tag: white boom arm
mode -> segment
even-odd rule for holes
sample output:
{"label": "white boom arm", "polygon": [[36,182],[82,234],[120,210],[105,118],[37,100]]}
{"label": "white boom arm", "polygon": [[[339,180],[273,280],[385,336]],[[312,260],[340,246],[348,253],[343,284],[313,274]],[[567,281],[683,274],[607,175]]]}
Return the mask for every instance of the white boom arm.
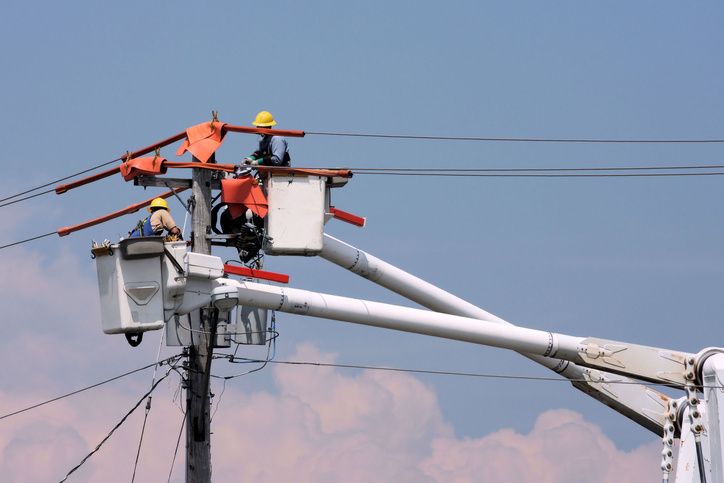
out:
{"label": "white boom arm", "polygon": [[[518,351],[570,377],[581,373],[583,390],[595,391],[597,399],[614,401],[615,407],[650,429],[663,429],[662,471],[666,482],[673,468],[673,445],[677,426],[682,432],[682,453],[677,466],[684,482],[706,481],[712,475],[719,481],[724,477],[724,441],[721,429],[724,413],[723,381],[724,377],[724,348],[711,348],[692,354],[602,339],[578,337],[511,325],[427,283],[336,240],[328,239],[326,243],[356,257],[346,268],[358,269],[369,278],[440,310],[455,311],[463,315],[448,314],[332,295],[224,278],[224,264],[219,257],[190,252],[184,242],[164,244],[161,238],[142,238],[122,240],[118,245],[103,245],[93,249],[97,266],[103,330],[107,333],[137,334],[159,328],[173,320],[180,326],[180,316],[202,307],[216,307],[221,322],[238,305],[242,305],[242,331],[237,325],[231,333],[248,333],[253,321],[244,319],[243,313],[256,308],[324,318],[428,335]],[[622,390],[618,388],[640,388],[636,383],[618,385],[608,371],[642,380],[666,383],[686,390],[686,397],[674,401],[653,391]],[[326,257],[343,260],[327,250]],[[665,407],[664,419],[658,409],[663,403]],[[698,475],[685,469],[697,467]],[[620,377],[623,383],[634,382]]]}
{"label": "white boom arm", "polygon": [[[457,340],[506,349],[544,357],[554,357],[590,367],[596,368],[613,366],[613,370],[621,373],[656,382],[684,384],[683,364],[681,374],[675,382],[678,363],[695,355],[620,342],[578,337],[511,325],[493,324],[470,318],[418,309],[303,290],[222,278],[212,281],[216,287],[211,290],[211,300],[223,298],[238,298],[238,304],[289,313],[342,321]],[[198,307],[184,303],[182,311],[192,310]],[[198,303],[203,301],[207,297],[199,296]]]}
{"label": "white boom arm", "polygon": [[[724,447],[720,425],[724,417],[724,398],[717,397],[724,389],[724,355],[720,349],[710,349],[692,354],[599,339],[577,337],[509,325],[498,325],[470,318],[411,308],[302,290],[221,278],[213,281],[209,300],[220,310],[229,310],[235,304],[354,323],[433,336],[514,350],[519,352],[546,357],[556,357],[578,364],[595,367],[613,365],[615,370],[644,379],[662,382],[676,380],[677,385],[686,386],[688,409],[684,414],[692,421],[690,425],[678,423],[681,432],[690,429],[695,441],[695,452],[684,449],[677,468],[698,468],[698,475],[690,471],[680,480],[694,483],[709,481],[708,475],[722,476],[724,457]],[[662,462],[664,482],[668,482],[671,469],[672,447],[675,434],[671,409],[682,400],[675,401],[667,401],[667,415]],[[701,407],[692,378],[699,384],[705,380],[705,406]],[[682,364],[686,372],[676,372]]]}
{"label": "white boom arm", "polygon": [[[436,312],[469,317],[499,324],[510,325],[510,323],[458,297],[376,257],[329,235],[325,234],[321,257]],[[665,410],[669,397],[649,387],[635,384],[626,377],[576,365],[567,361],[530,354],[523,355],[571,380],[574,387],[582,391],[657,434],[662,435]]]}

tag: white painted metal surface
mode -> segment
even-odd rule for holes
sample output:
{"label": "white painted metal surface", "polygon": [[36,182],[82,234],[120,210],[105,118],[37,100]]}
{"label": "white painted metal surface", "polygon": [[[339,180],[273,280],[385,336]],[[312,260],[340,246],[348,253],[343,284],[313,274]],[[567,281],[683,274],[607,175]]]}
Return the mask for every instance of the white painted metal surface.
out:
{"label": "white painted metal surface", "polygon": [[514,326],[502,326],[486,323],[474,319],[411,308],[302,290],[220,278],[216,283],[233,285],[239,288],[239,304],[302,315],[311,316],[361,324],[481,344],[547,356],[559,355],[572,359],[578,357],[578,348],[582,338]]}
{"label": "white painted metal surface", "polygon": [[[506,325],[510,323],[387,262],[329,235],[325,233],[323,249],[319,256],[325,259],[434,311],[473,318]],[[573,381],[575,387],[607,405],[657,434],[661,434],[664,421],[663,415],[669,398],[662,393],[646,386],[633,384],[634,381],[624,376],[578,366],[566,361],[528,354],[523,355]]]}
{"label": "white painted metal surface", "polygon": [[323,228],[325,219],[326,179],[318,176],[288,175],[272,175],[268,180],[267,191],[269,209],[266,221],[266,234],[268,238],[265,248],[265,252],[270,255],[297,255],[312,256],[318,254],[322,250],[323,242]]}
{"label": "white painted metal surface", "polygon": [[[237,304],[237,321],[234,338],[240,343],[265,343],[267,310],[318,317],[469,342],[517,351],[533,358],[558,358],[557,367],[564,360],[588,382],[588,387],[618,398],[623,394],[622,409],[631,411],[635,417],[657,422],[662,404],[670,399],[652,390],[626,392],[638,386],[630,384],[614,385],[616,381],[629,382],[622,376],[614,376],[598,369],[609,369],[640,379],[687,384],[690,418],[684,417],[677,470],[678,483],[699,481],[697,454],[689,428],[706,428],[695,433],[702,438],[702,455],[707,481],[724,481],[724,442],[721,431],[724,414],[724,354],[717,348],[706,349],[696,354],[692,354],[595,338],[584,338],[515,326],[367,254],[336,240],[331,243],[335,250],[324,251],[323,255],[383,285],[388,285],[405,295],[410,293],[417,298],[434,297],[427,303],[453,311],[473,313],[485,319],[436,312],[253,282],[223,278],[223,263],[219,257],[188,253],[186,243],[165,244],[167,254],[159,255],[151,251],[142,258],[124,258],[116,245],[106,252],[96,252],[103,328],[106,333],[138,332],[161,328],[167,318],[175,316],[188,323],[187,313],[212,303],[225,314],[222,326],[227,324],[229,311]],[[231,332],[218,333],[218,344],[227,345]],[[699,383],[704,385],[704,404],[693,391]],[[564,371],[569,376],[571,368]]]}
{"label": "white painted metal surface", "polygon": [[[164,282],[164,308],[166,321],[171,316],[182,300],[186,284],[186,277],[185,272],[179,273],[178,266],[164,256],[162,266],[162,275]],[[189,247],[186,241],[178,241],[176,242],[168,242],[164,244],[165,248],[174,258],[178,265],[183,271],[184,259]]]}
{"label": "white painted metal surface", "polygon": [[223,276],[224,272],[223,261],[218,257],[200,253],[188,252],[184,258],[184,266],[187,277],[192,277],[200,279],[215,279]]}
{"label": "white painted metal surface", "polygon": [[704,387],[705,408],[704,413],[707,429],[702,438],[708,440],[708,444],[704,444],[710,459],[710,472],[711,478],[707,481],[724,482],[724,440],[722,430],[724,423],[724,354],[718,353],[706,359],[703,365],[702,376]]}
{"label": "white painted metal surface", "polygon": [[[680,432],[681,434],[679,441],[675,469],[675,477],[672,481],[676,483],[700,483],[701,481],[699,474],[694,436],[691,430],[691,422],[689,408],[686,406],[682,413]],[[709,438],[706,432],[702,437],[702,446],[707,456],[705,460],[709,461]],[[721,479],[712,479],[710,471],[710,467],[706,467],[707,482],[721,482]],[[706,419],[706,410],[702,408],[702,416]]]}
{"label": "white painted metal surface", "polygon": [[123,260],[118,245],[113,245],[106,253],[96,253],[96,263],[100,301],[102,326],[104,333],[112,334],[140,332],[162,328],[164,323],[164,309],[162,285],[162,260],[161,256],[131,260]]}

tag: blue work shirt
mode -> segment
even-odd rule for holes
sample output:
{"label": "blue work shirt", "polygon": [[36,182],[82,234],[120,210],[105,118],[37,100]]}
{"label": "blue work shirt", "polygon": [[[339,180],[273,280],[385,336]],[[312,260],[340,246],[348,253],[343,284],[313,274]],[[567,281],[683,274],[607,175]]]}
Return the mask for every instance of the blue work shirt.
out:
{"label": "blue work shirt", "polygon": [[259,142],[259,150],[263,156],[271,155],[270,163],[265,161],[261,163],[265,165],[282,166],[289,165],[285,162],[285,158],[288,158],[288,146],[285,138],[278,136],[261,135]]}

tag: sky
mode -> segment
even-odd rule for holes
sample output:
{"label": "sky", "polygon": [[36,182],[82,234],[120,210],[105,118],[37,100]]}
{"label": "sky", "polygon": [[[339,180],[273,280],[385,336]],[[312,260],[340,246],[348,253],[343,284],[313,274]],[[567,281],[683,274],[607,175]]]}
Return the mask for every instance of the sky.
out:
{"label": "sky", "polygon": [[[5,67],[0,77],[1,197],[80,171],[208,120],[215,109],[223,122],[248,125],[260,109],[272,111],[283,129],[462,136],[582,138],[721,138],[724,30],[722,5],[672,2],[291,2],[49,2],[8,0],[0,20],[0,51]],[[724,198],[720,177],[588,179],[396,177],[358,174],[333,196],[336,207],[367,217],[365,229],[330,221],[326,231],[520,326],[695,352],[719,343],[724,283],[724,229],[720,221]],[[562,382],[508,380],[273,366],[214,387],[213,449],[215,479],[263,481],[575,481],[582,470],[601,481],[657,480],[660,446],[656,436]],[[0,251],[3,318],[1,399],[3,414],[156,361],[160,332],[149,333],[139,348],[101,332],[95,268],[88,251],[92,240],[118,239],[140,218],[136,213],[63,238],[54,236]],[[308,135],[288,142],[295,167],[506,168],[722,164],[722,144],[558,144],[365,139]],[[527,376],[549,376],[548,372],[517,354],[481,346],[279,313],[276,358]],[[91,450],[151,386],[151,371],[0,421],[0,470],[15,482],[59,480]],[[1,208],[3,245],[93,218],[154,195],[116,177],[58,196],[50,194]],[[172,372],[154,394],[136,481],[158,481],[167,478],[181,421],[177,375]],[[265,268],[290,274],[292,287],[412,306],[409,302],[318,258],[267,257]],[[140,408],[74,476],[77,481],[129,481],[143,417]],[[219,150],[218,160],[233,164],[255,149],[254,136],[232,135]],[[235,374],[239,368],[217,360],[214,373]],[[171,480],[183,481],[183,446]],[[182,206],[172,199],[171,212],[181,221]],[[175,146],[161,152],[176,161]],[[161,358],[179,352],[164,346]],[[242,348],[251,357],[264,353]]]}

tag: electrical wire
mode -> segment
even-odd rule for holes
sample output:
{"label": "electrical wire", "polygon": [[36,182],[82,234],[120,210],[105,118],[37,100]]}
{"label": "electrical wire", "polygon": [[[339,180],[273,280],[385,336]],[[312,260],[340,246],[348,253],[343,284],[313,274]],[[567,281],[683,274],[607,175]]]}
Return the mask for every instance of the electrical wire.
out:
{"label": "electrical wire", "polygon": [[359,172],[355,171],[355,174],[366,175],[418,176],[453,177],[468,177],[505,178],[616,178],[639,177],[680,177],[703,176],[719,176],[724,175],[724,172],[706,172],[676,173],[605,173],[577,174],[546,174],[492,173],[467,173],[463,172],[457,173],[453,172],[441,173],[413,172],[375,172],[371,171],[363,172]]}
{"label": "electrical wire", "polygon": [[14,416],[60,400],[89,390],[103,385],[144,370],[159,365],[170,363],[170,361],[175,361],[183,357],[179,354],[155,363],[150,364],[127,372],[85,387],[39,403],[0,416],[0,420]]}
{"label": "electrical wire", "polygon": [[505,137],[461,136],[419,135],[394,134],[347,132],[316,131],[305,131],[305,135],[368,138],[395,139],[428,140],[459,141],[508,142],[543,143],[586,143],[613,144],[617,143],[632,144],[708,144],[724,143],[724,139],[633,139],[611,138],[548,138],[526,137]]}
{"label": "electrical wire", "polygon": [[0,246],[0,250],[14,246],[22,244],[49,236],[58,233],[55,231],[53,231],[48,233],[36,236],[23,240],[11,243],[6,245]]}
{"label": "electrical wire", "polygon": [[[354,173],[360,175],[415,176],[455,177],[472,178],[616,178],[673,177],[723,176],[724,171],[696,172],[653,172],[633,173],[627,171],[674,170],[697,169],[711,169],[724,168],[724,165],[696,165],[694,166],[631,167],[558,168],[517,168],[503,169],[499,168],[473,169],[436,169],[414,168],[359,168],[353,169]],[[23,240],[0,246],[0,250],[49,236],[58,232],[54,231]],[[626,171],[622,173],[614,173],[610,171]],[[598,171],[606,171],[604,174]]]}
{"label": "electrical wire", "polygon": [[121,419],[99,443],[96,447],[81,460],[76,466],[72,468],[60,482],[61,483],[65,482],[71,474],[77,470],[94,454],[99,450],[102,446],[112,435],[127,419],[155,389],[170,373],[171,369],[169,369],[164,376],[161,377],[151,388],[148,392],[141,397],[138,401]]}
{"label": "electrical wire", "polygon": [[[446,169],[432,168],[354,168],[353,173],[361,175],[415,176],[452,177],[517,178],[604,178],[679,177],[714,176],[724,176],[724,171],[702,172],[656,172],[632,173],[628,171],[651,171],[684,170],[719,169],[724,168],[724,165],[694,165],[692,166],[627,167],[559,168],[485,168],[477,169],[455,168]],[[0,246],[0,250],[49,236],[58,232],[54,231],[23,240]],[[610,171],[627,171],[623,173],[614,173]]]}
{"label": "electrical wire", "polygon": [[[120,157],[107,162],[102,163],[86,169],[64,177],[51,181],[4,198],[0,199],[0,203],[23,195],[52,185],[89,172],[122,160]],[[23,199],[27,199],[54,191],[53,189],[46,191]],[[7,204],[0,205],[0,207],[5,206],[12,203],[5,203]]]}
{"label": "electrical wire", "polygon": [[[268,359],[256,359],[236,357],[230,354],[218,354],[218,358],[226,358],[231,362],[266,363],[296,366],[330,367],[348,369],[358,369],[421,374],[449,376],[455,376],[498,379],[552,382],[581,382],[590,383],[594,382],[587,379],[571,379],[549,376],[529,376],[472,372],[435,370],[364,365],[360,364],[328,363],[309,361],[296,361]],[[627,380],[615,381],[601,381],[602,384],[618,384],[668,387],[681,390],[681,385],[674,384]],[[724,389],[724,385],[704,385],[700,388]],[[224,376],[215,376],[219,378]]]}
{"label": "electrical wire", "polygon": [[[152,396],[149,394],[146,404],[141,432],[134,464],[134,468],[131,482],[134,483],[139,459],[147,421],[152,405]],[[158,368],[158,362],[160,358],[160,353],[162,348],[165,332],[162,332],[160,337],[156,360],[152,377],[151,388],[155,382]]]}
{"label": "electrical wire", "polygon": [[178,434],[177,440],[169,473],[167,482],[170,483],[171,479],[180,442],[181,437],[186,421],[186,410],[183,413],[181,427]]}
{"label": "electrical wire", "polygon": [[0,204],[0,208],[33,198],[56,191],[54,189],[50,189],[50,190],[43,191],[39,193],[37,193],[10,201]]}
{"label": "electrical wire", "polygon": [[380,172],[430,172],[434,173],[457,172],[553,172],[622,171],[673,170],[723,169],[723,164],[704,164],[702,165],[685,165],[663,166],[606,166],[584,167],[550,168],[456,168],[452,167],[442,168],[420,168],[398,167],[372,167],[350,168],[356,172],[365,172],[369,171]]}
{"label": "electrical wire", "polygon": [[[265,359],[261,360],[254,360],[242,358],[237,358],[236,354],[239,348],[242,344],[238,344],[233,354],[223,355],[219,355],[219,358],[227,358],[230,363],[248,363],[252,362],[261,363],[259,367],[231,376],[211,376],[214,377],[223,379],[224,383],[228,380],[244,376],[256,372],[260,371],[265,368],[267,364],[275,358],[276,354],[276,340],[279,336],[279,334],[276,330],[276,312],[272,311],[271,323],[267,333],[272,334],[266,345],[267,351]],[[220,401],[217,404],[217,411]]]}
{"label": "electrical wire", "polygon": [[227,380],[225,378],[222,382],[222,389],[218,397],[216,404],[216,406],[212,413],[209,420],[213,422],[214,417],[220,406],[220,404],[226,389],[226,384]]}

